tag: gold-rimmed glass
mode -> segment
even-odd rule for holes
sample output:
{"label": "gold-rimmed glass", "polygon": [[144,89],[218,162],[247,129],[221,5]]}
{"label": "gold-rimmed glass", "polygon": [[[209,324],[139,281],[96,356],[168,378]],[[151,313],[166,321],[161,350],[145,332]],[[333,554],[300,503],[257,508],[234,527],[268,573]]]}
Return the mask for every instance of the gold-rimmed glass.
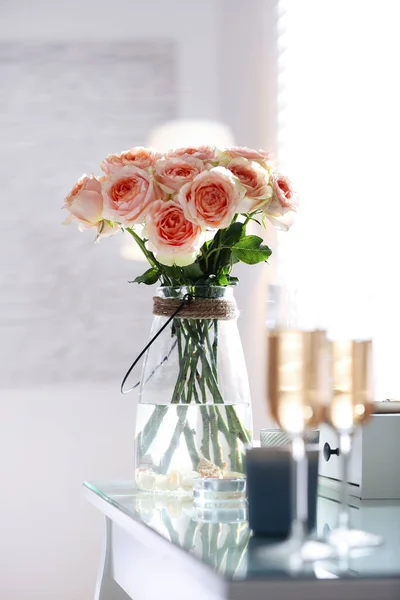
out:
{"label": "gold-rimmed glass", "polygon": [[306,561],[320,560],[332,556],[332,548],[327,543],[308,537],[308,464],[305,440],[306,430],[316,428],[323,419],[324,411],[329,398],[329,347],[326,332],[320,330],[306,331],[291,329],[276,329],[269,332],[268,341],[268,402],[271,414],[280,427],[290,436],[293,468],[292,504],[293,508],[291,531],[289,539],[278,547],[270,547],[269,558],[280,555],[288,560],[291,565],[297,568]]}
{"label": "gold-rimmed glass", "polygon": [[349,483],[349,465],[351,454],[353,435],[356,429],[367,421],[373,411],[374,399],[372,344],[372,340],[333,340],[332,345],[332,397],[326,414],[327,420],[339,435],[339,450],[341,462],[341,502],[337,527],[328,534],[328,541],[337,548],[340,555],[345,554],[353,548],[364,548],[376,546],[382,544],[382,538],[373,534],[360,530],[356,530],[351,527],[350,512]]}

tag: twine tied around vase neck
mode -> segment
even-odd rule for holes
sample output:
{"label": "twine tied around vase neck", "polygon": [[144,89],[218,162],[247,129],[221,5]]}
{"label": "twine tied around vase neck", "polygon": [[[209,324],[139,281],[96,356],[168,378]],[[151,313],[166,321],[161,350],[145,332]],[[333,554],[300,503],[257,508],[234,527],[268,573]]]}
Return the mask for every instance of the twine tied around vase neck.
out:
{"label": "twine tied around vase neck", "polygon": [[[163,298],[156,296],[153,299],[153,314],[157,316],[170,317],[173,315],[177,318],[182,319],[199,319],[222,320],[229,320],[236,319],[238,314],[235,300],[228,300],[224,298],[201,298],[190,296],[189,300],[182,304],[182,299],[176,298]],[[180,311],[176,312],[180,307]]]}

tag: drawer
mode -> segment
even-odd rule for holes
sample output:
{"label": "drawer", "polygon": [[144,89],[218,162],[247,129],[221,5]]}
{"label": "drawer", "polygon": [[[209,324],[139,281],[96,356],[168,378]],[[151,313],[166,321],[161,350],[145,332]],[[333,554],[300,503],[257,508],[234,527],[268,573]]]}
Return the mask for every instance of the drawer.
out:
{"label": "drawer", "polygon": [[[336,454],[331,454],[327,461],[324,455],[324,447],[327,443],[331,450],[337,450],[339,445],[338,436],[334,430],[327,425],[323,424],[320,428],[320,448],[319,471],[319,475],[332,479],[341,480],[341,458]],[[349,467],[349,484],[361,486],[361,475],[362,471],[361,467],[362,445],[362,431],[358,430],[353,437],[353,449],[351,455]]]}
{"label": "drawer", "polygon": [[[352,450],[350,458],[348,483],[350,496],[365,499],[400,499],[400,471],[398,464],[400,453],[400,413],[387,413],[373,414],[367,424],[356,431],[352,437]],[[328,445],[331,450],[338,450],[338,436],[334,430],[324,423],[317,432],[310,433],[319,433],[319,468],[320,484],[335,493],[340,486],[342,465],[341,458],[336,454],[331,454],[327,460],[324,455],[324,446]],[[288,442],[288,435],[277,429],[272,430],[261,430],[261,445],[275,446]]]}

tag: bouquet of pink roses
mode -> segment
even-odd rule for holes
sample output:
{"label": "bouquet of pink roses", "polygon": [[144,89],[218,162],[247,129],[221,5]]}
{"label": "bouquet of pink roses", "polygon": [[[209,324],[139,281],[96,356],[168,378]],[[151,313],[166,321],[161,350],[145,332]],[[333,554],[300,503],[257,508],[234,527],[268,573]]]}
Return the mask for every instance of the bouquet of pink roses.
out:
{"label": "bouquet of pink roses", "polygon": [[[222,150],[207,146],[175,149],[163,155],[142,147],[107,156],[101,164],[104,175],[100,177],[83,175],[65,200],[65,207],[69,212],[68,222],[75,221],[81,230],[94,229],[97,239],[121,232],[132,236],[149,262],[149,268],[134,280],[139,283],[161,284],[154,306],[154,314],[165,319],[156,321],[157,336],[171,321],[171,328],[162,348],[147,355],[142,374],[141,391],[143,419],[138,412],[137,456],[138,460],[137,479],[140,489],[180,490],[188,478],[186,461],[177,457],[184,443],[191,462],[191,477],[203,476],[220,477],[237,476],[243,473],[243,452],[251,437],[250,425],[243,408],[247,401],[248,384],[243,383],[245,367],[238,349],[240,342],[234,331],[236,311],[233,297],[225,292],[238,281],[231,273],[235,263],[255,264],[267,260],[271,253],[261,237],[246,232],[247,226],[252,220],[265,227],[267,220],[286,230],[297,204],[289,179],[276,171],[269,155],[265,152],[237,147]],[[177,316],[186,295],[196,302]],[[170,469],[173,464],[180,465],[180,471]],[[193,408],[198,411],[199,419],[193,418]],[[167,424],[171,435],[165,435]]]}
{"label": "bouquet of pink roses", "polygon": [[98,239],[124,230],[132,235],[150,263],[150,269],[135,280],[140,283],[152,284],[159,281],[164,285],[190,285],[201,284],[228,285],[236,281],[230,274],[234,263],[241,261],[250,264],[266,260],[271,253],[260,237],[246,234],[246,225],[251,219],[265,226],[265,218],[280,228],[288,228],[292,211],[296,211],[296,200],[289,180],[275,170],[268,154],[260,151],[237,147],[224,150],[203,146],[176,149],[162,155],[145,148],[138,147],[122,153],[109,155],[100,165],[105,174],[99,177],[83,175],[66,198],[64,206],[71,213],[66,222],[76,221],[81,229],[95,229]]}

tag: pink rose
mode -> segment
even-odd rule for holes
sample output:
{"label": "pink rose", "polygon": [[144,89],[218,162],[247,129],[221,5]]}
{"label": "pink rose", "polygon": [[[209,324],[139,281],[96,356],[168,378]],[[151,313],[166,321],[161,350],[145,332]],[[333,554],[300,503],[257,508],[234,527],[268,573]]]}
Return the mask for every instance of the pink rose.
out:
{"label": "pink rose", "polygon": [[143,222],[146,210],[150,203],[156,199],[152,176],[146,171],[133,166],[124,166],[116,172],[111,172],[109,177],[102,183],[104,202],[104,214],[105,218],[115,221],[124,225]]}
{"label": "pink rose", "polygon": [[265,214],[274,225],[282,229],[288,230],[293,221],[293,213],[297,211],[298,203],[296,195],[289,180],[286,176],[275,173],[271,175],[272,182],[273,194],[271,202],[267,206],[265,210]]}
{"label": "pink rose", "polygon": [[290,180],[285,176],[280,174],[274,173],[271,178],[272,180],[273,195],[272,200],[267,210],[271,214],[281,215],[289,211],[297,211],[297,199]]}
{"label": "pink rose", "polygon": [[197,158],[190,156],[186,156],[182,157],[178,156],[166,156],[166,157],[158,160],[155,164],[155,176],[158,184],[165,192],[172,193],[179,190],[184,184],[191,181],[201,172],[205,169],[204,163]]}
{"label": "pink rose", "polygon": [[151,167],[159,156],[150,149],[142,147],[136,147],[118,154],[109,154],[101,163],[101,169],[107,174],[117,171],[124,166],[134,166],[143,169]]}
{"label": "pink rose", "polygon": [[81,229],[91,228],[103,220],[103,198],[102,194],[101,183],[97,178],[92,175],[88,177],[85,173],[78,181],[66,198],[64,206],[70,213],[70,217],[68,221],[75,221],[79,223]]}
{"label": "pink rose", "polygon": [[206,161],[210,161],[215,159],[215,148],[210,146],[204,146],[192,147],[184,147],[169,151],[167,155],[169,157],[173,157],[192,156],[201,160]]}
{"label": "pink rose", "polygon": [[246,195],[243,199],[238,209],[240,213],[247,213],[255,210],[272,197],[272,188],[269,184],[270,177],[269,172],[258,163],[244,158],[236,158],[229,162],[226,168],[232,172],[239,180],[241,184],[246,190]]}
{"label": "pink rose", "polygon": [[262,150],[251,149],[244,147],[235,146],[224,150],[223,153],[227,155],[232,158],[245,158],[249,160],[253,160],[265,162],[269,162],[271,158],[270,154]]}
{"label": "pink rose", "polygon": [[230,225],[233,217],[238,210],[238,206],[246,191],[240,184],[230,171],[222,167],[217,167],[201,173],[191,182],[184,185],[179,192],[178,199],[182,206],[186,217],[204,229],[208,228],[215,229],[221,229]]}
{"label": "pink rose", "polygon": [[185,266],[194,262],[201,246],[204,240],[204,234],[199,226],[186,219],[182,208],[179,204],[172,200],[165,201],[159,200],[151,204],[146,216],[146,235],[148,238],[148,246],[149,250],[155,253],[158,261],[162,264],[170,266],[174,264],[180,266]]}

